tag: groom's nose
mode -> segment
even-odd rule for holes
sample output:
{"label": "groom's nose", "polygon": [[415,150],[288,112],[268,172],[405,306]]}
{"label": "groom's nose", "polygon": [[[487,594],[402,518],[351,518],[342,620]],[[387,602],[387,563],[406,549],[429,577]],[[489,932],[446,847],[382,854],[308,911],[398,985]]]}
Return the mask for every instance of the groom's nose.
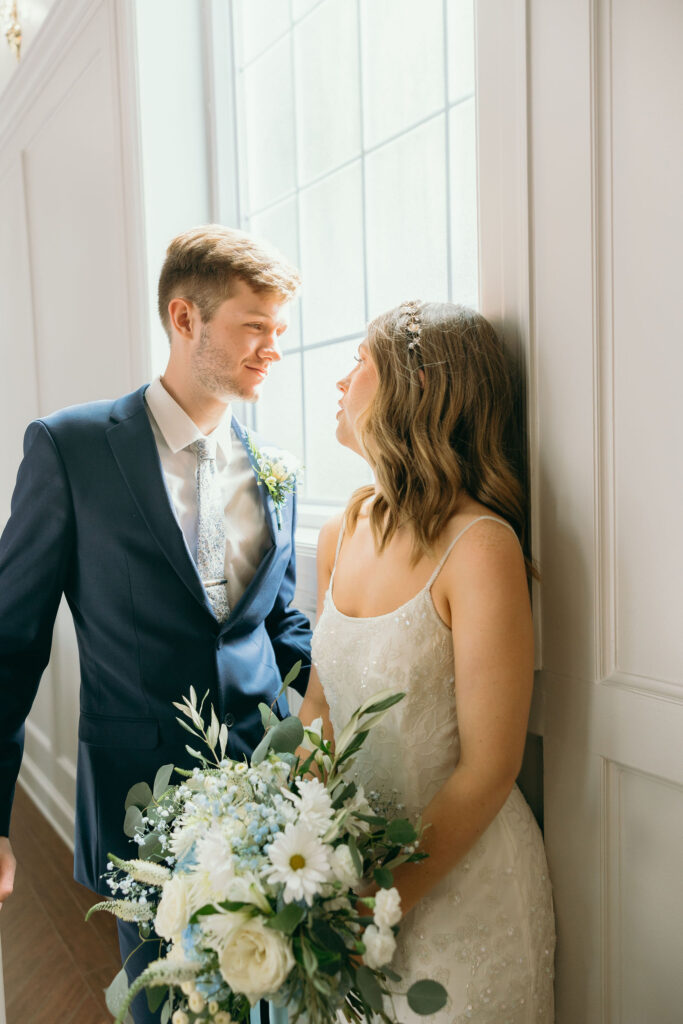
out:
{"label": "groom's nose", "polygon": [[282,357],[278,336],[274,329],[271,333],[264,337],[263,344],[259,349],[259,354],[261,358],[268,358],[272,361],[279,361]]}

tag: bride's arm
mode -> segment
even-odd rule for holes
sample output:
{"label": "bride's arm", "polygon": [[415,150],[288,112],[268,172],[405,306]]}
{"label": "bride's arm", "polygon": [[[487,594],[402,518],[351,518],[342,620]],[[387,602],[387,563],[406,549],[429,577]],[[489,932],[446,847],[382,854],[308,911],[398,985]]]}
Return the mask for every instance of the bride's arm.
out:
{"label": "bride's arm", "polygon": [[[328,588],[334,562],[336,547],[342,517],[336,517],[325,524],[320,531],[317,552],[317,618],[320,617],[325,594]],[[323,721],[323,734],[326,739],[333,739],[333,729],[330,721],[328,705],[315,666],[312,666],[306,693],[298,715],[301,721],[307,725],[320,716]],[[303,751],[304,758],[307,752]]]}
{"label": "bride's arm", "polygon": [[451,614],[455,668],[456,704],[462,754],[457,767],[426,808],[422,818],[426,828],[422,847],[430,856],[418,864],[406,864],[394,871],[395,883],[401,895],[403,913],[407,912],[465,856],[504,805],[521,767],[533,684],[533,631],[525,569],[520,548],[509,530],[488,522],[485,527],[472,530],[456,545],[437,581],[440,593],[447,601]]}

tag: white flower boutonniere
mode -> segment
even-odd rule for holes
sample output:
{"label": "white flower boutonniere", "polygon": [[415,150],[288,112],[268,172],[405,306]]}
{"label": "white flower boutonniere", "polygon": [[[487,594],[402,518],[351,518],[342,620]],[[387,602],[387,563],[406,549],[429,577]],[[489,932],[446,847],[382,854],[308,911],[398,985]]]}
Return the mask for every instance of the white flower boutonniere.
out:
{"label": "white flower boutonniere", "polygon": [[281,510],[285,504],[288,496],[294,489],[297,482],[301,477],[303,468],[298,459],[290,453],[281,449],[270,447],[257,448],[252,438],[248,435],[248,447],[257,464],[257,476],[259,486],[264,485],[267,489],[273,501],[275,507],[278,529],[282,529]]}

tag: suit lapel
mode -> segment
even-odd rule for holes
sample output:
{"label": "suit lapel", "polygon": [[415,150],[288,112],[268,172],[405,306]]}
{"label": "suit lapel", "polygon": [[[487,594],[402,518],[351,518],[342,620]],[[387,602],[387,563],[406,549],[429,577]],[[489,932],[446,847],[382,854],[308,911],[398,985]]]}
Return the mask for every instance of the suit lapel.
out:
{"label": "suit lapel", "polygon": [[145,386],[138,391],[118,401],[112,411],[113,425],[107,430],[107,437],[115,459],[142,517],[155,540],[178,575],[198,602],[212,615],[212,609],[174,513],[165,482],[156,444],[144,403]]}
{"label": "suit lapel", "polygon": [[273,545],[277,546],[282,540],[282,531],[278,529],[274,505],[268,490],[260,481],[258,463],[249,446],[249,437],[247,429],[233,416],[232,421],[232,426],[243,445],[255,475],[271,538]]}

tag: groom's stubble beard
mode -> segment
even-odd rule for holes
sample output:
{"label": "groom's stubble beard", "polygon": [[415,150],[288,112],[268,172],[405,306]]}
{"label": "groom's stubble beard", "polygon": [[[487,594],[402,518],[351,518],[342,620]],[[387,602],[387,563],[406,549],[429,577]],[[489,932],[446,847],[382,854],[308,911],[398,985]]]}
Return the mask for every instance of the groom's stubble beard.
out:
{"label": "groom's stubble beard", "polygon": [[213,345],[209,330],[209,324],[202,324],[198,345],[192,356],[192,367],[194,379],[207,391],[219,398],[230,401],[236,399],[256,404],[260,396],[259,394],[247,389],[235,377],[234,370],[225,367],[225,353]]}

